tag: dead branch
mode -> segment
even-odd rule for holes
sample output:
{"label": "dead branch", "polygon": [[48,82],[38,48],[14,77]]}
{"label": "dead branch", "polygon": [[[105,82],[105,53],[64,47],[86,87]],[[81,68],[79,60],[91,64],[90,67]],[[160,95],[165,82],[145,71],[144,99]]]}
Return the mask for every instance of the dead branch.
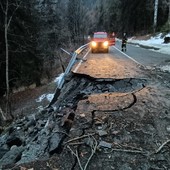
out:
{"label": "dead branch", "polygon": [[1,1],[0,0],[0,5],[3,12],[5,15],[5,10],[4,9]]}
{"label": "dead branch", "polygon": [[60,131],[56,130],[52,132],[55,133],[61,133],[67,135],[69,137],[70,137],[69,134],[63,131]]}
{"label": "dead branch", "polygon": [[0,114],[1,114],[4,121],[8,120],[7,119],[5,116],[5,114],[2,110],[0,106]]}
{"label": "dead branch", "polygon": [[164,146],[170,142],[170,139],[166,141],[156,150],[155,154],[156,153],[157,153],[161,151]]}
{"label": "dead branch", "polygon": [[71,146],[67,146],[67,147],[71,152],[75,157],[76,155],[77,160],[81,170],[83,170],[83,168],[80,161],[77,150],[76,149],[76,153],[69,147]]}
{"label": "dead branch", "polygon": [[[76,155],[77,160],[81,170],[86,170],[89,163],[96,151],[98,144],[96,139],[91,135],[92,139],[93,137],[94,143],[92,147],[91,145],[91,154],[86,163],[83,169],[83,167],[82,167],[79,156],[78,157],[78,152],[76,149],[76,153],[69,147],[71,146],[67,146],[67,147],[71,152],[75,157]],[[89,136],[90,138],[90,135]]]}
{"label": "dead branch", "polygon": [[89,134],[78,137],[71,139],[65,142],[64,144],[67,144],[74,141],[85,138],[91,136],[95,135],[95,133],[91,133],[93,134]]}
{"label": "dead branch", "polygon": [[112,151],[124,152],[135,153],[144,154],[148,154],[146,152],[139,150],[135,150],[121,149],[114,149],[113,147]]}
{"label": "dead branch", "polygon": [[22,1],[18,4],[17,5],[15,9],[9,19],[7,25],[7,29],[8,29],[11,21],[15,13],[20,6]]}
{"label": "dead branch", "polygon": [[95,138],[92,136],[95,143],[93,147],[91,147],[91,151],[92,149],[91,154],[84,168],[84,170],[86,170],[87,167],[91,159],[95,153],[97,148],[98,144]]}
{"label": "dead branch", "polygon": [[83,142],[77,142],[73,143],[69,143],[69,145],[81,145],[85,143]]}

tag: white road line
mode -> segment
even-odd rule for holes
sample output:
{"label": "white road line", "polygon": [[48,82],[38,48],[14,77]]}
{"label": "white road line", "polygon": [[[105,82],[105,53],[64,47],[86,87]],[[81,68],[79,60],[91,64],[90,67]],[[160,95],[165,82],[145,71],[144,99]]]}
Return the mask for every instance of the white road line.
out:
{"label": "white road line", "polygon": [[80,66],[82,62],[85,62],[82,60],[85,60],[86,56],[89,54],[90,50],[91,49],[89,49],[82,59],[73,71],[73,72],[77,72],[77,71]]}
{"label": "white road line", "polygon": [[145,66],[140,63],[128,55],[117,48],[118,47],[112,46],[114,48],[127,57],[133,61],[137,64],[142,66],[145,67]]}

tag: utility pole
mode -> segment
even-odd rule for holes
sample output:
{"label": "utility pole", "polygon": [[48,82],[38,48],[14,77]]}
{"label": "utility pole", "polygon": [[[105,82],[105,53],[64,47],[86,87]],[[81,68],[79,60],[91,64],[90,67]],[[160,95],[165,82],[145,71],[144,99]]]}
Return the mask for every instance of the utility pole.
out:
{"label": "utility pole", "polygon": [[159,0],[155,0],[154,5],[154,19],[153,30],[154,34],[156,32],[157,22],[158,6],[158,4]]}

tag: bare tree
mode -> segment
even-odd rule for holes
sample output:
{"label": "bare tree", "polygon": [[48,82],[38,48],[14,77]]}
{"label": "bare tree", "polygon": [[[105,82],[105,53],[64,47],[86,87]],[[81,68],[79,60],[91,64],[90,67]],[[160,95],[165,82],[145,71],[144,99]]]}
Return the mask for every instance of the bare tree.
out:
{"label": "bare tree", "polygon": [[[5,49],[6,55],[6,115],[4,115],[2,116],[5,121],[8,119],[12,119],[13,117],[11,113],[10,106],[10,95],[9,78],[9,47],[8,36],[8,32],[11,22],[12,19],[15,13],[19,7],[21,2],[19,4],[17,0],[15,3],[10,3],[8,2],[10,1],[6,0],[4,7],[1,1],[0,3],[1,7],[1,8],[4,14],[4,25],[5,41],[5,47],[6,51]],[[15,6],[15,7],[11,15],[9,17],[9,10],[10,6]]]}
{"label": "bare tree", "polygon": [[154,7],[154,20],[153,29],[154,33],[155,33],[157,25],[157,20],[158,8],[158,4],[159,0],[155,0]]}
{"label": "bare tree", "polygon": [[165,4],[167,5],[169,10],[168,17],[168,22],[167,20],[168,26],[169,31],[170,29],[170,0],[165,0]]}
{"label": "bare tree", "polygon": [[170,31],[170,0],[168,0],[169,13],[168,16],[168,25]]}

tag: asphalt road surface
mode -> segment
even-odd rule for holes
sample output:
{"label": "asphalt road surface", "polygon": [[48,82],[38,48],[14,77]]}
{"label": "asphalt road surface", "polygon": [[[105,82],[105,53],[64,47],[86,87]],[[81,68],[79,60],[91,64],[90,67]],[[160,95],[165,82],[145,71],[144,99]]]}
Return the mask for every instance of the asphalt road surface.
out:
{"label": "asphalt road surface", "polygon": [[[141,64],[145,66],[155,66],[161,64],[165,62],[170,61],[170,55],[164,54],[157,52],[155,51],[157,50],[151,50],[139,47],[140,46],[129,44],[127,44],[127,51],[124,53],[126,54]],[[112,53],[112,49],[115,48],[119,50],[121,50],[121,42],[117,41],[115,47],[111,47],[111,51]]]}
{"label": "asphalt road surface", "polygon": [[130,78],[137,78],[144,77],[141,67],[149,67],[158,66],[167,62],[170,61],[170,56],[168,55],[159,53],[152,50],[141,48],[137,46],[129,44],[127,46],[127,51],[122,53],[121,48],[121,44],[118,40],[116,46],[111,46],[109,50],[109,53],[92,53],[91,54],[90,49],[83,58],[86,61],[82,61],[73,68],[73,72],[76,73],[89,75],[89,76],[97,78],[112,78],[119,79],[132,77]]}

